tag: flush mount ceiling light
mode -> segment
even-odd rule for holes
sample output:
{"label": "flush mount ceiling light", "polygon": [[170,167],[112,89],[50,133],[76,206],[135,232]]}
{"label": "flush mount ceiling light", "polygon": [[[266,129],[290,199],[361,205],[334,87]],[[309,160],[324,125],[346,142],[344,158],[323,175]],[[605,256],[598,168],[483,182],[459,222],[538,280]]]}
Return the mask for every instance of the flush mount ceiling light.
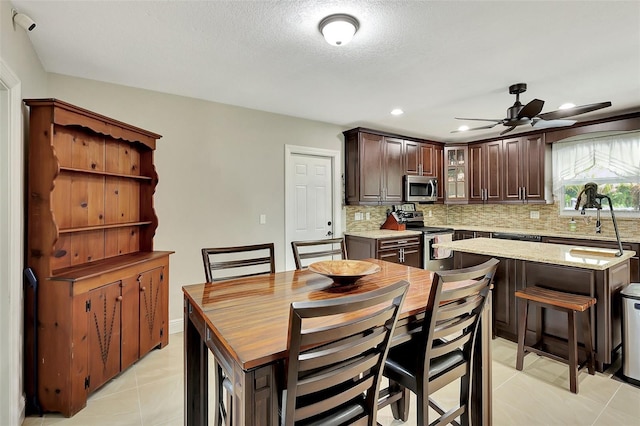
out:
{"label": "flush mount ceiling light", "polygon": [[391,115],[398,116],[404,114],[404,112],[403,110],[399,108],[396,108],[391,111]]}
{"label": "flush mount ceiling light", "polygon": [[335,14],[326,17],[319,22],[319,29],[328,43],[335,46],[341,46],[347,44],[353,37],[359,27],[359,22],[355,17],[345,14]]}

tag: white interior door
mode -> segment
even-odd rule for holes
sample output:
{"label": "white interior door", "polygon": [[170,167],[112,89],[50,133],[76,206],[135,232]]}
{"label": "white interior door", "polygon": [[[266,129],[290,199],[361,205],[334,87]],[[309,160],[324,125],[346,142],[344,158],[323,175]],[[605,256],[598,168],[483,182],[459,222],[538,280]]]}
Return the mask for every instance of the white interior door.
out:
{"label": "white interior door", "polygon": [[312,240],[331,238],[340,230],[335,221],[336,211],[335,207],[336,199],[336,155],[328,155],[324,152],[318,152],[301,149],[302,152],[290,151],[287,160],[286,187],[286,222],[285,226],[286,238],[286,266],[288,270],[295,268],[291,249],[291,241]]}

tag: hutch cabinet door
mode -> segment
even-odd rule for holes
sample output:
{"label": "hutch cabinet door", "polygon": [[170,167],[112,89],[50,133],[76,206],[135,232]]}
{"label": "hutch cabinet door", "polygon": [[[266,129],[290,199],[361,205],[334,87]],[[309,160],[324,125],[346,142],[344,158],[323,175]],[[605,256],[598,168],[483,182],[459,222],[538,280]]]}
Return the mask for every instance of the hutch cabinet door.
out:
{"label": "hutch cabinet door", "polygon": [[139,338],[140,328],[138,322],[140,315],[140,290],[137,275],[123,279],[121,282],[121,291],[122,297],[121,316],[122,320],[121,331],[121,369],[124,370],[140,358],[139,349]]}
{"label": "hutch cabinet door", "polygon": [[139,343],[139,351],[141,357],[155,347],[161,344],[164,331],[164,323],[163,312],[165,311],[164,302],[164,293],[168,291],[165,287],[164,274],[164,267],[160,267],[140,274],[137,279],[139,286],[139,295],[140,299],[139,306],[139,324],[140,328]]}
{"label": "hutch cabinet door", "polygon": [[88,292],[86,305],[88,326],[88,340],[89,376],[85,380],[85,386],[90,393],[120,372],[120,346],[121,336],[120,332],[121,318],[121,303],[122,299],[120,281],[97,288]]}

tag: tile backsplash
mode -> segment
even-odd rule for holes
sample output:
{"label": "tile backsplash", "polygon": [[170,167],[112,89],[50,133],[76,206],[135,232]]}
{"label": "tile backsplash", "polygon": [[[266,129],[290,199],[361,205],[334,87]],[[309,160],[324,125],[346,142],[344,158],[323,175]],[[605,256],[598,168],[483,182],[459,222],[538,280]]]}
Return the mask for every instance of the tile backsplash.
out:
{"label": "tile backsplash", "polygon": [[[569,222],[571,217],[559,216],[559,207],[555,204],[501,204],[467,205],[417,204],[417,208],[423,211],[425,226],[453,225],[460,226],[467,225],[477,227],[485,227],[489,229],[502,228],[524,230],[540,230],[569,233]],[[346,212],[346,231],[363,231],[379,229],[381,224],[385,221],[387,209],[391,206],[345,206]],[[635,218],[631,219],[616,216],[617,222],[621,238],[640,242],[640,219]],[[577,212],[573,217],[576,222],[576,231],[570,232],[578,237],[587,237],[595,234],[596,217],[582,216]],[[603,209],[601,213],[602,232],[601,236],[616,237],[609,210]],[[355,220],[355,213],[362,213],[363,220]],[[369,212],[369,221],[365,218]],[[531,216],[540,217],[535,219]]]}

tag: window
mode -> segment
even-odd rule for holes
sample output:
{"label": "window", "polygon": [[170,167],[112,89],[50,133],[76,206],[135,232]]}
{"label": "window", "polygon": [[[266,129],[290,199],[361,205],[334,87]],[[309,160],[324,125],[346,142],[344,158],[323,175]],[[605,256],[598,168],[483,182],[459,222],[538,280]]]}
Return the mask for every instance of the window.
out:
{"label": "window", "polygon": [[[575,205],[585,183],[592,182],[598,184],[598,193],[608,196],[611,200],[615,213],[623,216],[640,217],[640,132],[593,136],[554,144],[552,148],[553,168],[553,182],[554,194],[560,207],[560,214],[568,216],[576,214]],[[608,201],[602,199],[603,210],[609,210]]]}

